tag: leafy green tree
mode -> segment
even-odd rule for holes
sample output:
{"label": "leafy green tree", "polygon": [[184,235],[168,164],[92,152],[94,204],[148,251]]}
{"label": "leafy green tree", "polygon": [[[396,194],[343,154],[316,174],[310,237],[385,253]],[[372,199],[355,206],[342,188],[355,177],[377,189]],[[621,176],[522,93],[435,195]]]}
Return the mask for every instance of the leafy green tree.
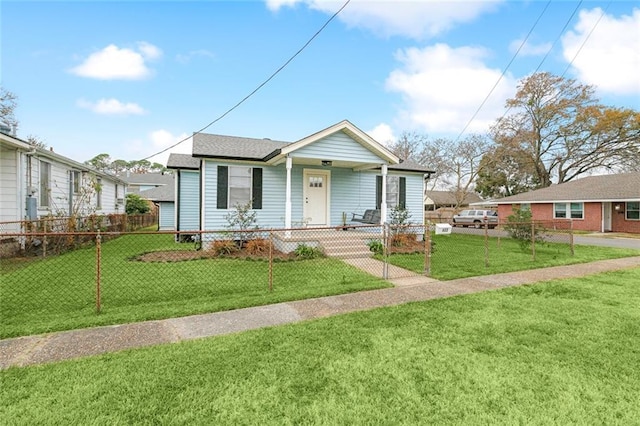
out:
{"label": "leafy green tree", "polygon": [[85,164],[89,165],[100,171],[105,172],[109,171],[111,168],[111,158],[109,154],[105,153],[102,153],[97,155],[91,159],[85,162]]}
{"label": "leafy green tree", "polygon": [[126,213],[130,215],[141,214],[145,214],[150,211],[150,207],[147,201],[138,195],[133,193],[126,194],[126,202],[125,209]]}

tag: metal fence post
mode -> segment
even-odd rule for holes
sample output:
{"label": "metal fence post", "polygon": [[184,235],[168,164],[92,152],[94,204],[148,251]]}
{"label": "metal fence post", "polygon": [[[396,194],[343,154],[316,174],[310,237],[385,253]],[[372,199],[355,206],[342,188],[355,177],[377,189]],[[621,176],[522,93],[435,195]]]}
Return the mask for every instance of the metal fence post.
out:
{"label": "metal fence post", "polygon": [[489,227],[488,226],[488,219],[486,219],[484,225],[484,238],[485,258],[485,267],[488,268],[489,266],[489,242],[488,235],[489,237],[488,231]]}
{"label": "metal fence post", "polygon": [[575,255],[574,239],[573,226],[573,222],[571,219],[569,222],[570,227],[569,230],[570,249],[570,253],[572,257]]}
{"label": "metal fence post", "polygon": [[536,257],[535,248],[535,244],[536,240],[535,235],[535,221],[531,221],[531,238],[532,256],[532,260],[535,261]]}
{"label": "metal fence post", "polygon": [[388,246],[389,242],[389,233],[388,224],[384,223],[382,228],[383,238],[383,279],[388,280],[388,260],[389,250]]}
{"label": "metal fence post", "polygon": [[431,222],[427,220],[427,224],[424,230],[424,237],[425,249],[424,270],[424,275],[430,277],[431,257]]}
{"label": "metal fence post", "polygon": [[268,275],[269,287],[269,291],[273,291],[273,232],[269,232],[269,268]]}
{"label": "metal fence post", "polygon": [[43,223],[43,229],[44,233],[43,238],[43,257],[44,259],[47,255],[47,222],[46,219]]}
{"label": "metal fence post", "polygon": [[98,315],[101,311],[101,236],[99,230],[96,236],[96,312]]}

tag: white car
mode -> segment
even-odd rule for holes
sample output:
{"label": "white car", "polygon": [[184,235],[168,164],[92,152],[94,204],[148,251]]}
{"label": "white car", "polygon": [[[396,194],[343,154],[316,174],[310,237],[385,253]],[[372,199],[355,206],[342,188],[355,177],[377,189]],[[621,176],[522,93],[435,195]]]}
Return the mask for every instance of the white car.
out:
{"label": "white car", "polygon": [[476,228],[482,228],[486,222],[491,230],[498,225],[498,215],[496,211],[492,210],[464,210],[452,217],[452,226],[472,226]]}

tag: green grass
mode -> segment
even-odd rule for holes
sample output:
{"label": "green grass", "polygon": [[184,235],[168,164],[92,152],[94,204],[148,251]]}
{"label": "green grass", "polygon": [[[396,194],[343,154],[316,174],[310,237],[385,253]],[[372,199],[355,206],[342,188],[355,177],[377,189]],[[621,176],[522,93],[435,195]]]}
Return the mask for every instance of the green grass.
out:
{"label": "green grass", "polygon": [[[571,264],[591,262],[599,260],[640,255],[640,250],[590,246],[576,245],[574,257],[570,255],[569,243],[553,243],[537,244],[535,248],[536,257],[534,262],[531,251],[523,252],[515,241],[508,238],[488,238],[488,268],[485,264],[485,242],[483,236],[459,234],[433,236],[435,250],[431,258],[431,277],[441,280],[448,280],[468,277]],[[403,268],[422,274],[424,270],[424,254],[415,254],[394,254],[390,256],[390,263]]]}
{"label": "green grass", "polygon": [[164,318],[239,308],[390,286],[390,285],[338,260],[326,258],[274,263],[273,274],[273,291],[269,290],[269,262],[232,259],[206,259],[176,262],[133,262],[131,258],[145,252],[178,249],[193,250],[193,244],[175,244],[171,235],[129,235],[102,244],[101,313],[96,315],[96,254],[94,248],[82,249],[15,268],[0,275],[0,338],[94,326]]}
{"label": "green grass", "polygon": [[0,371],[0,417],[8,424],[393,424],[637,424],[640,417],[640,350],[640,268],[635,269],[399,306],[215,338],[155,347],[48,365]]}

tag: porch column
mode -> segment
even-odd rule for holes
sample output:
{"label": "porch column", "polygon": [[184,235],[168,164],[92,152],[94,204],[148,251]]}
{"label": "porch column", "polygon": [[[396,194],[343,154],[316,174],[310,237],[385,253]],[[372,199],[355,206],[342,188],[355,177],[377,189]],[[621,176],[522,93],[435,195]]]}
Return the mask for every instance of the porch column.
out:
{"label": "porch column", "polygon": [[292,161],[292,157],[286,157],[286,178],[285,201],[285,228],[289,229],[292,225],[292,214],[291,191],[291,179]]}
{"label": "porch column", "polygon": [[387,168],[387,164],[382,164],[381,169],[382,180],[381,197],[381,224],[384,224],[387,220],[387,213],[386,188]]}

